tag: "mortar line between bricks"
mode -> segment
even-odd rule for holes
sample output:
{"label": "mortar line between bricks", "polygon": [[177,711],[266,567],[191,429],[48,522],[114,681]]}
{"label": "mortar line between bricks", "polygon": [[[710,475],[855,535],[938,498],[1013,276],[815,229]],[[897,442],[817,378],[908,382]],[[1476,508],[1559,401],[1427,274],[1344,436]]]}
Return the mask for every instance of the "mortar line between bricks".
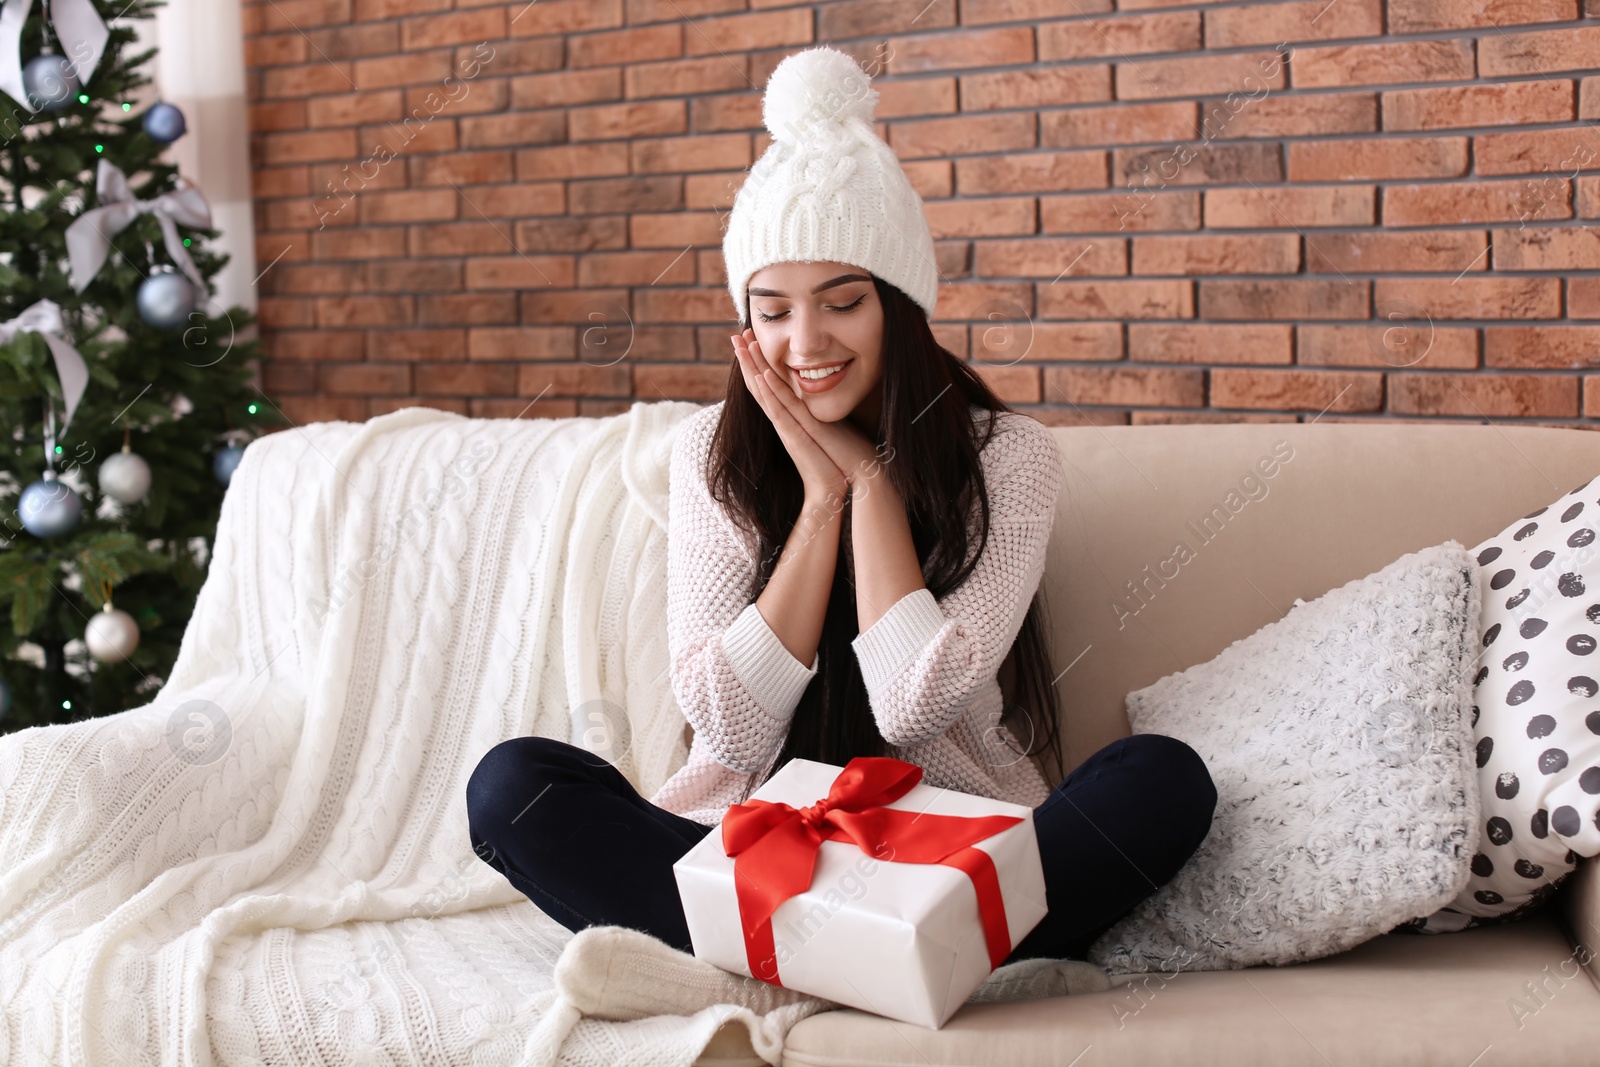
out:
{"label": "mortar line between bricks", "polygon": [[306,40],[308,46],[315,50],[325,64],[333,68],[351,87],[352,91],[360,91],[352,79],[331,59],[322,50],[305,32],[298,27],[274,0],[267,0],[268,4],[293,28],[294,32]]}
{"label": "mortar line between bricks", "polygon": [[[1342,48],[1365,45],[1387,45],[1447,41],[1475,41],[1509,29],[1513,33],[1537,33],[1567,30],[1600,29],[1592,18],[1572,21],[1476,26],[1428,31],[1415,34],[1381,34],[1264,42],[1166,52],[1138,53],[1121,61],[1131,63],[1137,60],[1157,62],[1248,57],[1255,55],[1279,55],[1274,46],[1284,42],[1295,48]],[[937,68],[883,75],[887,81],[945,75],[961,76],[1018,73],[1042,66],[1061,67],[1115,66],[1119,61],[1109,54],[986,64],[981,66]],[[1040,27],[1060,23],[1079,26],[1096,21],[1112,21],[1129,13],[1109,12],[1076,17],[1030,19],[1011,24],[1011,28]],[[931,35],[958,38],[990,27],[964,24],[939,31]],[[881,40],[884,35],[865,35],[822,42],[838,47]],[[1203,12],[1214,5],[1195,6],[1172,9],[1150,9],[1162,13]],[[1262,6],[1252,0],[1238,7]],[[811,45],[780,45],[800,49]]]}
{"label": "mortar line between bricks", "polygon": [[[1297,226],[1293,226],[1292,220],[1289,219],[1280,206],[1272,202],[1261,189],[1252,182],[1250,185],[1259,195],[1261,199],[1265,202],[1293,228],[1295,233],[1299,235],[1305,246],[1305,254],[1299,254],[1301,250],[1297,248],[1296,251],[1303,267],[1306,261],[1309,257],[1309,253],[1315,250],[1309,237]],[[1333,264],[1329,261],[1334,268],[1334,272],[1338,274],[1340,278],[1348,284],[1352,284],[1350,278],[1348,277]],[[1490,242],[1485,241],[1486,250]],[[1319,251],[1317,255],[1323,255]]]}
{"label": "mortar line between bricks", "polygon": [[[673,0],[665,0],[678,14],[683,24],[694,29],[697,34],[720,56],[732,66],[752,89],[758,88],[750,78],[744,67],[734,62],[732,58],[720,49],[716,45],[692,19],[683,12]],[[689,56],[683,56],[679,58],[698,58]]]}
{"label": "mortar line between bricks", "polygon": [[[1572,118],[1549,122],[1511,123],[1407,129],[1378,129],[1296,134],[1264,134],[1254,137],[1205,137],[1198,133],[1190,137],[1145,141],[1076,145],[1047,145],[906,157],[900,160],[902,166],[927,161],[997,158],[1050,151],[1057,152],[1151,151],[1202,140],[1204,149],[1306,143],[1316,144],[1335,141],[1428,140],[1475,137],[1507,133],[1530,134],[1559,133],[1566,130],[1600,131],[1600,119]],[[1010,115],[1047,117],[1054,113],[1068,113],[1085,108],[1019,107],[961,112],[950,115],[909,117],[898,121],[903,125],[940,122],[958,118],[986,119]],[[1222,100],[1227,94],[1197,96],[1179,96],[1125,102],[1103,101],[1089,107],[1122,110],[1145,104],[1191,103],[1207,99]],[[1572,73],[1561,81],[1600,75],[1600,67]],[[1494,87],[1492,83],[1477,82],[1448,86],[1443,88]],[[1367,95],[1367,89],[1344,90],[1342,95]],[[1297,90],[1275,90],[1277,96],[1293,95]],[[585,141],[579,144],[605,143]]]}

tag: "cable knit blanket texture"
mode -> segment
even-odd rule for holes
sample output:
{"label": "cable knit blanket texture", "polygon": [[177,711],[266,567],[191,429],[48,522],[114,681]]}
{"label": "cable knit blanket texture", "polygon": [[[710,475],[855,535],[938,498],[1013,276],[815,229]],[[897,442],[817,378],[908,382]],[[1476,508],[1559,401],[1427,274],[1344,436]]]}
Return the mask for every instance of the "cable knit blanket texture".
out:
{"label": "cable knit blanket texture", "polygon": [[528,733],[574,739],[569,710],[608,700],[628,714],[613,760],[647,796],[686,758],[682,720],[665,679],[665,564],[668,463],[677,424],[699,406],[665,401],[602,419],[476,420],[416,407],[360,423],[317,423],[252,442],[225,498],[210,569],[171,676],[150,704],[107,717],[22,731],[0,739],[0,1062],[14,1064],[543,1063],[575,1065],[690,1064],[726,1019],[740,1018],[760,1037],[764,1019],[733,1005],[627,1022],[586,1018],[561,1001],[551,976],[572,937],[471,852],[464,789],[478,758],[499,740]]}

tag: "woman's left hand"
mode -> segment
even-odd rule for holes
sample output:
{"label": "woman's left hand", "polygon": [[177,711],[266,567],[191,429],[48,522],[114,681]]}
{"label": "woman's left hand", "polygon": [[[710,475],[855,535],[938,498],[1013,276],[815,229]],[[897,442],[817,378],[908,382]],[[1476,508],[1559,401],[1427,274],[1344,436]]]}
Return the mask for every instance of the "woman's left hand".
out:
{"label": "woman's left hand", "polygon": [[751,351],[756,355],[770,389],[798,425],[818,443],[844,474],[853,489],[860,479],[870,478],[878,472],[883,462],[873,444],[866,435],[845,419],[834,422],[825,422],[812,415],[797,387],[786,374],[774,367],[754,341],[754,330],[748,329],[744,332]]}

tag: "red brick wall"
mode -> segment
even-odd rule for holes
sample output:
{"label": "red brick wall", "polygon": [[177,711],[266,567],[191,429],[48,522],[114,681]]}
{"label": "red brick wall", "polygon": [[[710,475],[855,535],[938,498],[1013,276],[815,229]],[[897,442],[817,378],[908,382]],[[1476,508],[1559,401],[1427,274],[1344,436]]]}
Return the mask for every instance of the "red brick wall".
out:
{"label": "red brick wall", "polygon": [[783,56],[824,41],[851,53],[876,77],[879,127],[925,201],[943,277],[935,327],[942,344],[973,360],[1004,399],[1051,423],[1430,418],[1600,426],[1600,163],[1600,68],[1600,0],[1330,0],[1230,4],[1113,0],[849,0],[541,0],[508,4],[453,0],[245,0],[266,390],[294,420],[361,419],[417,402],[488,417],[615,413],[636,399],[716,399],[726,378],[732,317],[719,246],[734,191],[769,140],[760,123],[761,87]]}

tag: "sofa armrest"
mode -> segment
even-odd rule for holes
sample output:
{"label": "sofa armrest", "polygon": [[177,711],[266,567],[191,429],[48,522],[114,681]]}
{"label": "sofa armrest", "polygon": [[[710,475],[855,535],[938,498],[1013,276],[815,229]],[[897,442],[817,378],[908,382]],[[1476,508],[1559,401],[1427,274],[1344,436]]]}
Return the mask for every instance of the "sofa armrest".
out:
{"label": "sofa armrest", "polygon": [[1597,957],[1596,946],[1600,946],[1600,861],[1595,858],[1584,858],[1560,886],[1553,901],[1570,942],[1579,953],[1575,958],[1583,962],[1591,978],[1600,989],[1600,961]]}

